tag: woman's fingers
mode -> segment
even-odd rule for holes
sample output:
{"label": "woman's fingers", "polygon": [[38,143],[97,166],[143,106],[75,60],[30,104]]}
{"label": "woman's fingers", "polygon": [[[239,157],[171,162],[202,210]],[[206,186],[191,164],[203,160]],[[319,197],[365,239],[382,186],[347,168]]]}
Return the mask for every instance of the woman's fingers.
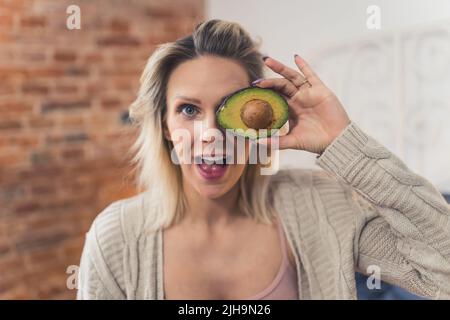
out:
{"label": "woman's fingers", "polygon": [[274,148],[277,149],[282,150],[287,149],[294,148],[296,142],[294,137],[292,136],[288,134],[289,135],[273,137],[263,138],[258,139],[257,142],[258,144],[265,145],[269,148],[272,148],[272,144],[275,144],[274,139],[278,139],[278,145]]}
{"label": "woman's fingers", "polygon": [[284,65],[284,64],[273,58],[269,57],[269,58],[265,59],[265,64],[271,69],[275,72],[281,75],[290,81],[294,84],[294,86],[298,87],[302,84],[305,79],[305,77],[299,72]]}
{"label": "woman's fingers", "polygon": [[281,75],[293,83],[297,88],[301,86],[304,82],[306,77],[311,85],[316,85],[323,84],[319,78],[311,68],[305,60],[296,54],[294,57],[294,61],[299,69],[299,72],[286,66],[282,63],[274,58],[268,57],[265,61],[266,66],[267,66],[275,72]]}
{"label": "woman's fingers", "polygon": [[305,60],[296,54],[294,57],[294,60],[297,66],[311,84],[312,85],[317,84],[321,84],[321,81],[315,73],[311,68],[306,62]]}
{"label": "woman's fingers", "polygon": [[264,79],[254,85],[263,88],[272,88],[280,92],[289,98],[291,98],[297,93],[298,89],[289,81],[283,78],[271,78],[267,79]]}
{"label": "woman's fingers", "polygon": [[296,115],[300,114],[302,112],[302,108],[300,107],[299,94],[299,90],[289,81],[284,78],[271,78],[267,79],[263,79],[258,82],[252,86],[257,86],[261,88],[270,88],[280,93],[285,97],[288,102],[291,111]]}

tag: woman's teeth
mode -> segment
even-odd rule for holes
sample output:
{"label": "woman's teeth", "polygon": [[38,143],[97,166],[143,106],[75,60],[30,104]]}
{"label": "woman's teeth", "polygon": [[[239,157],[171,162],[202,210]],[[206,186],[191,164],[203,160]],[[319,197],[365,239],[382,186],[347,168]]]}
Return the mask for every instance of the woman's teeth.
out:
{"label": "woman's teeth", "polygon": [[218,164],[224,165],[222,164],[230,164],[232,159],[231,160],[231,156],[203,156],[199,155],[201,156],[196,156],[194,159],[194,163],[197,164],[205,164],[209,165]]}
{"label": "woman's teeth", "polygon": [[202,157],[202,163],[209,164],[207,165],[218,164],[225,164],[226,162],[226,158],[224,157],[204,157],[206,156]]}

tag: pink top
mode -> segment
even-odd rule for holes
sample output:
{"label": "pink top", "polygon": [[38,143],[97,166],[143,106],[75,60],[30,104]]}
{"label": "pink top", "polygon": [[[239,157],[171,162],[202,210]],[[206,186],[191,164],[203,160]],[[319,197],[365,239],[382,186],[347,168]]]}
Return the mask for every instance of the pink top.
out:
{"label": "pink top", "polygon": [[291,263],[288,258],[287,245],[280,219],[277,217],[278,230],[281,245],[282,261],[278,272],[271,284],[262,291],[246,299],[249,300],[297,300],[298,296],[297,275],[295,267]]}

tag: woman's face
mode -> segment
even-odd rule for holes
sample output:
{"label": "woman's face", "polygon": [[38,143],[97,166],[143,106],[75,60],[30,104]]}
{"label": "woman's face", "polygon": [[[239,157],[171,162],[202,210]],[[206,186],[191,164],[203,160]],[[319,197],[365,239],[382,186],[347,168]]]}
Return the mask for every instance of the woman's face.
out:
{"label": "woman's face", "polygon": [[[165,132],[166,138],[173,141],[176,153],[179,160],[185,185],[195,190],[200,194],[212,199],[220,197],[226,193],[236,184],[243,173],[248,159],[248,141],[244,141],[244,150],[239,150],[240,155],[244,154],[245,161],[237,161],[236,150],[238,146],[237,141],[227,134],[217,125],[216,112],[221,102],[225,96],[239,89],[249,86],[250,80],[244,68],[233,60],[214,56],[202,56],[182,63],[173,70],[169,78],[166,95],[167,105],[167,112]],[[223,165],[209,162],[232,154],[235,153],[234,163]],[[234,147],[227,143],[234,140]],[[182,142],[180,136],[184,137]]]}

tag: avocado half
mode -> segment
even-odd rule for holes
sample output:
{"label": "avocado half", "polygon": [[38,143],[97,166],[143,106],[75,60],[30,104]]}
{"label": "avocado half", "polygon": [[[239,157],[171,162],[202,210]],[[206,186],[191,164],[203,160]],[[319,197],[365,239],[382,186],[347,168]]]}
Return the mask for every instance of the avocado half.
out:
{"label": "avocado half", "polygon": [[[279,129],[288,121],[288,103],[284,97],[272,89],[255,87],[246,87],[230,94],[223,101],[217,112],[217,119],[220,126],[225,129],[233,129],[236,134],[242,135],[254,139],[271,136],[271,129]],[[265,133],[259,129],[267,129]]]}

